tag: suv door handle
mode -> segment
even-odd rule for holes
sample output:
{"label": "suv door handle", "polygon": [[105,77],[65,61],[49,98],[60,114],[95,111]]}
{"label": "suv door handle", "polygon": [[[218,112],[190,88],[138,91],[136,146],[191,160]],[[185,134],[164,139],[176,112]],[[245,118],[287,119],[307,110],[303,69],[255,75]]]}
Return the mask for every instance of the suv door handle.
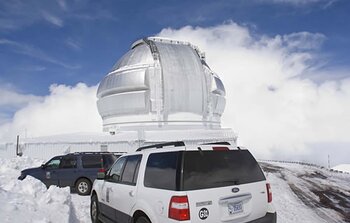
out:
{"label": "suv door handle", "polygon": [[131,190],[130,192],[129,190],[129,195],[132,197],[134,197],[135,194],[133,190]]}

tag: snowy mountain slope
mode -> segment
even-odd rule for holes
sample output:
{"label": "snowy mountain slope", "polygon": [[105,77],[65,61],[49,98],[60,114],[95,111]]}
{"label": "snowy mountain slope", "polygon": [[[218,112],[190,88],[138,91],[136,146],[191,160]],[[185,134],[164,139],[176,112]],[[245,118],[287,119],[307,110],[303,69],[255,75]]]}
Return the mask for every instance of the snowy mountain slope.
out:
{"label": "snowy mountain slope", "polygon": [[293,222],[312,222],[319,223],[323,222],[328,223],[350,222],[350,174],[335,173],[323,168],[312,166],[288,163],[270,162],[259,162],[272,186],[274,202],[278,213],[278,222],[286,223]]}
{"label": "snowy mountain slope", "polygon": [[[350,174],[335,173],[321,168],[310,166],[272,162],[259,162],[264,170],[266,175],[272,186],[273,196],[273,201],[277,210],[279,223],[317,223],[350,222]],[[0,216],[1,222],[21,222],[28,223],[32,222],[73,223],[91,223],[89,211],[90,201],[88,196],[84,197],[74,194],[70,194],[68,188],[59,188],[52,186],[48,189],[39,181],[33,178],[29,177],[22,181],[17,180],[21,170],[30,167],[39,166],[43,161],[29,158],[16,158],[8,159],[0,158]]]}

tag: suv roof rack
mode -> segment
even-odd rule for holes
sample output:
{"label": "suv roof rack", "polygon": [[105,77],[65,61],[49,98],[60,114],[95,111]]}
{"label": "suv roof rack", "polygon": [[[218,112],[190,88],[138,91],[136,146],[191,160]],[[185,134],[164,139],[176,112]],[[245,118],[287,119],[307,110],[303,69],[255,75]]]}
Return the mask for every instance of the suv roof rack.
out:
{"label": "suv roof rack", "polygon": [[99,152],[95,151],[97,152],[74,152],[66,154],[64,155],[76,155],[83,154],[81,155],[88,154],[111,154],[115,152],[102,151],[104,152]]}
{"label": "suv roof rack", "polygon": [[222,142],[216,142],[204,143],[200,145],[232,145],[228,142],[224,142],[226,141]]}
{"label": "suv roof rack", "polygon": [[148,146],[144,146],[137,149],[136,151],[141,151],[146,149],[157,148],[162,148],[166,146],[175,146],[173,147],[185,146],[185,143],[182,141],[175,141],[173,142],[169,142],[157,144],[150,145]]}

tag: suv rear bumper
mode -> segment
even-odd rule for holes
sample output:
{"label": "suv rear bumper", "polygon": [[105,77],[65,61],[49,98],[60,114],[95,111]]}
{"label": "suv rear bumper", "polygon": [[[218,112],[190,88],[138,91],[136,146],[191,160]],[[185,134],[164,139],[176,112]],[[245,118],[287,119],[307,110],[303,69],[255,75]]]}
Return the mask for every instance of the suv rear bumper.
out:
{"label": "suv rear bumper", "polygon": [[268,213],[263,217],[256,220],[254,220],[247,223],[276,223],[277,221],[277,213],[275,212],[273,213]]}

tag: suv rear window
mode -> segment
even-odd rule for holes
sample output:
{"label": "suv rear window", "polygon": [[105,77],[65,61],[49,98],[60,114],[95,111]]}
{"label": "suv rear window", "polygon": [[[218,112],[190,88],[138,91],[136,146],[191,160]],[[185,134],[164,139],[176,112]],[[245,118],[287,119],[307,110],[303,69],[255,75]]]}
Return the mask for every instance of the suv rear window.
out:
{"label": "suv rear window", "polygon": [[82,164],[83,168],[101,168],[102,166],[102,156],[100,155],[83,155],[82,158]]}
{"label": "suv rear window", "polygon": [[194,190],[229,186],[257,182],[266,179],[258,164],[248,150],[229,150],[227,151],[188,151],[156,153],[150,155],[147,162],[144,181],[146,187],[179,191],[186,190]]}
{"label": "suv rear window", "polygon": [[258,164],[248,150],[229,150],[225,151],[188,151],[184,152],[183,177],[183,190],[193,190],[228,186],[251,183],[265,180],[265,177]]}

